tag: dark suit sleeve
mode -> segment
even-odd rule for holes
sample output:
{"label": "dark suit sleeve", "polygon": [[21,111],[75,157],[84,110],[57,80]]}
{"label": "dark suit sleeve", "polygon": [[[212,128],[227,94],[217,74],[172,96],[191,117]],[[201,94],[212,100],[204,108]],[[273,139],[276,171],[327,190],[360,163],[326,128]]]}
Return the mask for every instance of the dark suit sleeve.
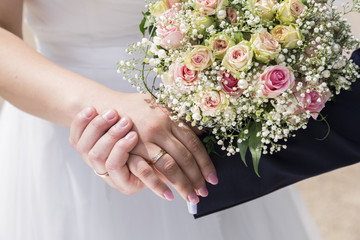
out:
{"label": "dark suit sleeve", "polygon": [[[326,123],[310,120],[307,130],[299,130],[296,137],[289,139],[288,148],[272,155],[263,155],[260,162],[259,170],[261,178],[256,176],[251,165],[247,168],[242,162],[238,154],[232,157],[222,158],[212,155],[211,156],[217,170],[219,180],[219,184],[215,186],[208,185],[209,195],[207,198],[202,198],[198,206],[198,213],[195,217],[199,217],[225,209],[254,199],[304,179],[359,162],[360,158],[360,83],[359,79],[352,86],[352,91],[344,91],[336,97],[336,103],[328,102],[322,114],[326,116],[331,128],[330,135],[323,141],[315,140],[326,135],[328,129]],[[360,66],[360,48],[352,54],[352,59]],[[251,164],[251,159],[249,153],[247,156],[247,162]]]}

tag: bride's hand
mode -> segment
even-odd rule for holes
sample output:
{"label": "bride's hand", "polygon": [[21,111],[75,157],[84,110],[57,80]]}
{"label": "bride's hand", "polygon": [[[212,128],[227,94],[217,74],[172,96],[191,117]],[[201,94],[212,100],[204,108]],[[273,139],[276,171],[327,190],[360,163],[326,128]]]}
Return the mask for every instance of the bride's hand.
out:
{"label": "bride's hand", "polygon": [[128,94],[123,102],[130,103],[123,105],[121,111],[131,118],[134,124],[134,130],[138,133],[139,139],[139,143],[131,153],[140,156],[149,162],[163,149],[167,154],[163,155],[153,166],[166,177],[166,178],[175,188],[186,201],[197,202],[200,201],[194,193],[194,188],[198,194],[205,197],[208,193],[205,183],[207,181],[212,184],[217,184],[216,170],[203,144],[194,132],[185,124],[181,127],[169,118],[169,112],[163,107],[155,103],[151,96],[143,94]]}
{"label": "bride's hand", "polygon": [[[137,132],[131,131],[133,125],[130,119],[126,118],[120,118],[115,110],[109,110],[99,116],[94,108],[90,107],[80,112],[74,119],[71,125],[69,141],[72,146],[79,152],[85,162],[106,182],[111,186],[126,194],[132,194],[146,188],[142,181],[130,172],[127,164],[130,152],[138,142]],[[173,200],[173,195],[169,187],[158,178],[158,188],[156,193],[166,200]],[[112,169],[116,169],[115,173]]]}

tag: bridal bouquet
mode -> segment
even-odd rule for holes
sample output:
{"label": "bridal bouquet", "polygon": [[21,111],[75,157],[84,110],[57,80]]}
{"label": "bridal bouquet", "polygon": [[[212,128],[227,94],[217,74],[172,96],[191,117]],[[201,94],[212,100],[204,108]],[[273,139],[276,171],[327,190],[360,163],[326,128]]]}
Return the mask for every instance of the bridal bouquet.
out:
{"label": "bridal bouquet", "polygon": [[124,79],[128,81],[142,93],[150,93],[157,101],[169,108],[173,121],[186,120],[191,124],[205,130],[209,135],[203,139],[209,152],[214,151],[214,144],[219,144],[228,156],[239,153],[244,163],[246,151],[250,150],[256,175],[261,154],[271,154],[286,147],[286,142],[289,137],[295,136],[294,131],[306,128],[310,118],[327,121],[320,113],[326,103],[343,89],[349,90],[353,81],[360,76],[358,67],[344,56],[357,48],[360,42],[351,35],[350,27],[343,15],[351,12],[360,12],[360,1],[356,0],[343,6],[345,10],[339,11],[334,5],[334,1],[327,2],[311,0],[169,0],[154,1],[146,0],[147,10],[139,27],[144,36],[141,41],[130,46],[127,51],[130,55],[139,56],[118,63],[118,71],[124,74]]}

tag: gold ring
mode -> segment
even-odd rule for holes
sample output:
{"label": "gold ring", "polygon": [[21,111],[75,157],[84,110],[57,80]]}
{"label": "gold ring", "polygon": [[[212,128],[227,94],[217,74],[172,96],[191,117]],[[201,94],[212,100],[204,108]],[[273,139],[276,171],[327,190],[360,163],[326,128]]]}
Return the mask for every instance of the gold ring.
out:
{"label": "gold ring", "polygon": [[107,172],[103,173],[99,173],[95,170],[94,169],[94,173],[98,176],[102,178],[105,178],[109,176],[109,173]]}
{"label": "gold ring", "polygon": [[160,152],[155,155],[152,159],[152,164],[155,164],[165,153],[166,155],[166,151],[162,149],[161,148]]}

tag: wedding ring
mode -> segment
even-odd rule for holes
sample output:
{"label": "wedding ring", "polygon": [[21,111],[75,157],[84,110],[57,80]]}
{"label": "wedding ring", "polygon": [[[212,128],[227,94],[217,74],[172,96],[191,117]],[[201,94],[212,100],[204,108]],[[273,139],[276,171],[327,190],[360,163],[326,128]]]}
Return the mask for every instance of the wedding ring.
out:
{"label": "wedding ring", "polygon": [[155,164],[165,153],[166,155],[166,151],[162,149],[161,149],[159,153],[158,153],[152,158],[152,162],[150,163]]}
{"label": "wedding ring", "polygon": [[103,173],[99,173],[95,170],[94,169],[94,173],[98,176],[102,178],[105,178],[109,176],[109,173],[107,172]]}

